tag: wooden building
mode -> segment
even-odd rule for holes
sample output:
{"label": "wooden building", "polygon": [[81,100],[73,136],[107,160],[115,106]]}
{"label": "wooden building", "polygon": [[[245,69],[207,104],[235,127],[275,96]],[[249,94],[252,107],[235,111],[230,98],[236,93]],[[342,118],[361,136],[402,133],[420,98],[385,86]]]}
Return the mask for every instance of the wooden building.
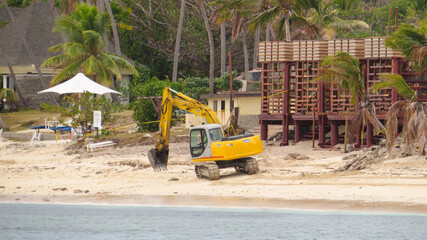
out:
{"label": "wooden building", "polygon": [[[346,52],[359,59],[361,69],[364,74],[365,84],[370,100],[374,102],[378,119],[384,122],[389,107],[400,98],[395,89],[385,89],[376,94],[371,93],[371,88],[374,83],[379,82],[379,78],[382,73],[394,73],[401,74],[416,91],[422,101],[426,101],[427,88],[425,81],[417,80],[408,63],[400,53],[389,48],[385,47],[385,37],[374,37],[370,38],[329,40],[316,40],[281,42],[262,42],[258,44],[259,51],[258,60],[262,66],[261,92],[263,99],[261,103],[261,113],[259,117],[261,128],[261,138],[266,141],[269,125],[283,125],[281,145],[289,145],[289,126],[294,125],[294,139],[297,143],[305,137],[305,133],[309,128],[308,135],[314,132],[319,145],[325,147],[334,147],[340,140],[339,126],[345,124],[346,118],[350,119],[356,110],[354,105],[350,103],[350,95],[346,92],[329,83],[316,83],[312,81],[319,75],[321,61],[328,56],[332,56],[339,52]],[[366,143],[368,147],[373,144],[373,127],[369,125],[366,130],[367,136]],[[326,139],[325,134],[330,131],[330,139]],[[311,128],[315,125],[315,131]]]}

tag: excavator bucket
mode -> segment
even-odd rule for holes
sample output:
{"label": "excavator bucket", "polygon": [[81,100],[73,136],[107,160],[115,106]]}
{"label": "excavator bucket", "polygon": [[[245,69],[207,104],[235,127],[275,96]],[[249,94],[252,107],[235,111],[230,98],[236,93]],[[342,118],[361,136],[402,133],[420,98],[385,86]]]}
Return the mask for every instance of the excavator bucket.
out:
{"label": "excavator bucket", "polygon": [[148,155],[147,155],[151,165],[155,171],[158,171],[167,170],[168,154],[169,151],[168,150],[164,151],[159,151],[155,148],[152,148],[148,153]]}

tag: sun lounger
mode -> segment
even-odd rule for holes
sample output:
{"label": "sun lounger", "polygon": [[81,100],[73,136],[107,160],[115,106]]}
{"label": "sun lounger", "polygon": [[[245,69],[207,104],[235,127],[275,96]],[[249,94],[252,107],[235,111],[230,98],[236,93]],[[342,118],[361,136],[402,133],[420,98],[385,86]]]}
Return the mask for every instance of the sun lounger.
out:
{"label": "sun lounger", "polygon": [[71,127],[65,126],[61,126],[59,127],[49,128],[52,130],[56,133],[56,132],[60,132],[60,133],[68,131],[71,132]]}

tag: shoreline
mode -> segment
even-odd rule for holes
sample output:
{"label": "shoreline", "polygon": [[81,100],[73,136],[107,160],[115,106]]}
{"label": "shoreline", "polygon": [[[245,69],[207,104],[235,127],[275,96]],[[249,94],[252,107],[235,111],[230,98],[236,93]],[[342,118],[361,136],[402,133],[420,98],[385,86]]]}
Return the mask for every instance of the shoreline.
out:
{"label": "shoreline", "polygon": [[387,214],[396,214],[427,215],[427,204],[414,204],[406,202],[390,201],[331,200],[325,199],[312,199],[290,200],[277,198],[233,197],[229,196],[225,197],[178,195],[179,196],[143,195],[110,195],[106,196],[94,195],[81,196],[69,195],[60,195],[56,196],[48,195],[0,195],[0,204],[46,204],[102,206],[130,206],[153,207],[177,207],[241,209],[260,210],[311,211],[309,212],[348,213]]}

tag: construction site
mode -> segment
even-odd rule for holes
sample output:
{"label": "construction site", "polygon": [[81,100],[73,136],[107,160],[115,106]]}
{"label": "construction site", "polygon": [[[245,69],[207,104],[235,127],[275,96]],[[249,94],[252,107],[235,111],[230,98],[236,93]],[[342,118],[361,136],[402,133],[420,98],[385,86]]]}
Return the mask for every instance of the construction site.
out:
{"label": "construction site", "polygon": [[[281,145],[288,145],[292,140],[296,143],[303,140],[316,140],[319,147],[330,148],[340,143],[344,143],[344,127],[352,118],[357,110],[357,105],[351,103],[351,95],[347,92],[339,89],[334,83],[319,83],[312,81],[320,74],[322,61],[325,57],[333,56],[338,52],[346,52],[359,60],[360,68],[364,76],[366,92],[370,101],[374,103],[377,117],[382,122],[386,121],[388,111],[391,105],[400,99],[395,88],[386,88],[376,93],[372,93],[372,85],[380,81],[380,75],[384,73],[393,73],[402,75],[410,86],[416,91],[419,101],[427,101],[427,88],[425,79],[416,76],[409,63],[401,53],[385,46],[385,37],[372,37],[368,38],[328,40],[282,41],[260,42],[258,46],[258,60],[262,67],[261,84],[261,91],[262,99],[259,120],[261,128],[261,139],[268,140],[268,128],[272,125],[282,125]],[[383,136],[374,133],[372,125],[368,124],[364,130],[366,141],[361,141],[361,134],[357,134],[355,147],[368,147],[374,144],[376,140]],[[404,117],[400,117],[398,122],[402,122]]]}

